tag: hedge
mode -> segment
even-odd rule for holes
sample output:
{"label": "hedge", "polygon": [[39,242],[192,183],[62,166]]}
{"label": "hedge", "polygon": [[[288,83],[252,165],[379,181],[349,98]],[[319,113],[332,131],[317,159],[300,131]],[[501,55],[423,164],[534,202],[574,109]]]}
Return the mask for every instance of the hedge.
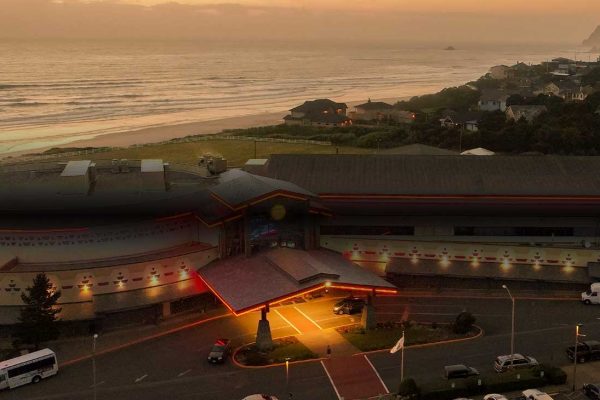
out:
{"label": "hedge", "polygon": [[449,380],[441,380],[418,385],[416,392],[420,394],[419,400],[449,400],[461,397],[465,397],[492,392],[500,393],[505,392],[518,391],[531,388],[540,388],[549,385],[560,385],[566,383],[567,377],[565,372],[561,369],[557,367],[548,365],[541,365],[535,368],[512,371],[496,374],[488,374],[465,379]]}

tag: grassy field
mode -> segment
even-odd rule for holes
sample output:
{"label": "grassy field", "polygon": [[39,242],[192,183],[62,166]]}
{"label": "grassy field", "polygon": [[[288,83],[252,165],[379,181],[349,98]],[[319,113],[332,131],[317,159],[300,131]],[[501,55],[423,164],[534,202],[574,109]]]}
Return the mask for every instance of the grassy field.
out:
{"label": "grassy field", "polygon": [[318,358],[318,355],[311,351],[294,337],[289,337],[273,340],[274,347],[272,351],[265,353],[258,351],[254,344],[246,346],[240,349],[235,355],[237,361],[242,364],[252,366],[256,366],[283,363],[288,359],[290,361],[297,361]]}
{"label": "grassy field", "polygon": [[[254,157],[254,141],[238,140],[222,140],[217,139],[194,142],[168,143],[126,148],[88,154],[84,158],[93,160],[104,159],[137,159],[160,158],[167,162],[190,164],[195,164],[199,156],[208,153],[225,157],[228,161],[229,166],[241,166],[249,159]],[[335,154],[337,149],[340,154],[355,154],[372,153],[373,149],[307,144],[299,144],[264,142],[257,141],[256,146],[256,158],[268,158],[270,154],[287,153],[316,154]],[[66,156],[62,159],[80,159],[84,156]]]}
{"label": "grassy field", "polygon": [[[393,347],[402,335],[402,328],[396,326],[392,328],[386,328],[386,327],[365,331],[359,327],[355,327],[347,329],[343,328],[337,329],[349,342],[362,351],[369,351],[387,349]],[[453,332],[450,326],[445,324],[436,326],[415,324],[405,330],[406,339],[404,343],[408,346],[418,344],[432,343],[451,339],[455,339],[474,336],[478,331],[471,332],[466,335],[457,334]]]}

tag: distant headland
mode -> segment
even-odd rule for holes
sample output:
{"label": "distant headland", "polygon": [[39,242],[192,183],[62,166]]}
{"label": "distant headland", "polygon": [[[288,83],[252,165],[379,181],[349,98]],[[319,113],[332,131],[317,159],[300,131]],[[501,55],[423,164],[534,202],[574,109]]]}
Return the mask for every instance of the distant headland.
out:
{"label": "distant headland", "polygon": [[592,51],[595,51],[600,50],[600,24],[591,35],[589,38],[583,41],[583,45],[593,47]]}

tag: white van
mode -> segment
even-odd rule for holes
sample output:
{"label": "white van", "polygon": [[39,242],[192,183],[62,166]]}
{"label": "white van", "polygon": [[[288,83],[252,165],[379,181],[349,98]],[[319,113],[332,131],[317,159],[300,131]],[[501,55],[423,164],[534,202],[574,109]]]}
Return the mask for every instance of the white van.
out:
{"label": "white van", "polygon": [[55,353],[49,349],[42,350],[33,352],[26,355],[3,361],[0,361],[0,389],[13,388],[30,383],[37,383],[43,379],[57,374],[58,366]]}
{"label": "white van", "polygon": [[581,294],[581,301],[585,304],[600,304],[600,283],[592,283],[589,290]]}

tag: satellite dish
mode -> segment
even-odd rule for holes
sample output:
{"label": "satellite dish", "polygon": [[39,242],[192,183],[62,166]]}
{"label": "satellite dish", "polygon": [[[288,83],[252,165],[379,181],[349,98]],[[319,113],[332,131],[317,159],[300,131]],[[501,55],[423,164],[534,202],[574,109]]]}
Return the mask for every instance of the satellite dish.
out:
{"label": "satellite dish", "polygon": [[583,244],[585,248],[589,248],[591,247],[591,243],[589,242],[590,241],[584,240]]}

